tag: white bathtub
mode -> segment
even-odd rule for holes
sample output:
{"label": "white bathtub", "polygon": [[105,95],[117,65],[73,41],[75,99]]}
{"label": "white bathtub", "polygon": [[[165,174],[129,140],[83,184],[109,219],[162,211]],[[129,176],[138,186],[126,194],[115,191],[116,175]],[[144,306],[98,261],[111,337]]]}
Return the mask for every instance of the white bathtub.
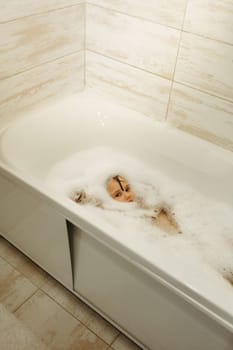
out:
{"label": "white bathtub", "polygon": [[113,236],[107,228],[101,228],[97,220],[93,221],[87,211],[61,195],[48,190],[43,183],[53,165],[75,152],[96,146],[106,146],[127,152],[149,162],[166,173],[172,173],[173,178],[191,185],[209,196],[219,199],[233,205],[233,154],[182,132],[158,124],[135,112],[108,102],[90,92],[86,92],[65,99],[54,105],[20,116],[12,124],[1,126],[0,177],[0,231],[2,235],[72,291],[143,347],[151,349],[178,350],[233,350],[233,294],[225,288],[214,291],[212,286],[206,283],[201,273],[197,280],[186,271],[171,272],[164,266],[155,263],[143,245],[142,250],[132,242],[127,245]]}

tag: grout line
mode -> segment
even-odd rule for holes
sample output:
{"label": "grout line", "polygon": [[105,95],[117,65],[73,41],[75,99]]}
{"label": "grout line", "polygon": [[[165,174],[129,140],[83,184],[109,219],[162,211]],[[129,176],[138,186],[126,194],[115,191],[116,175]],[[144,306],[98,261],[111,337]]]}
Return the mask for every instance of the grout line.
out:
{"label": "grout line", "polygon": [[120,333],[116,335],[110,344],[109,347],[110,348],[114,343],[120,335],[121,334],[123,333],[119,332]]}
{"label": "grout line", "polygon": [[182,26],[181,28],[180,35],[177,52],[174,68],[171,81],[172,81],[171,84],[168,101],[167,106],[167,108],[165,116],[164,122],[168,122],[168,114],[171,101],[171,98],[173,89],[175,74],[177,66],[180,49],[181,42],[182,38],[182,31],[184,26],[187,9],[189,0],[187,0],[183,16]]}
{"label": "grout line", "polygon": [[[15,270],[22,276],[26,279],[38,289],[44,286],[47,281],[43,282],[41,286],[39,286],[33,281],[24,273],[22,271],[18,270],[16,266],[10,262],[4,257],[0,256],[1,260],[2,259]],[[25,255],[25,257],[29,259],[31,261],[25,263],[27,264],[36,265],[36,269],[37,268],[41,269],[44,273],[48,275],[47,271],[43,270],[40,266],[33,262],[30,258]],[[15,253],[14,254],[18,255],[18,252],[13,252]],[[22,253],[24,255],[20,250],[19,252]],[[47,278],[47,276],[44,277]],[[17,247],[16,249],[18,250]]]}
{"label": "grout line", "polygon": [[213,41],[215,41],[221,44],[227,45],[232,47],[233,45],[233,43],[226,42],[222,40],[210,37],[207,35],[194,32],[182,29],[182,33],[183,31],[184,33],[189,34],[200,37],[201,38]]}
{"label": "grout line", "polygon": [[233,104],[233,100],[229,98],[229,99],[225,97],[218,95],[208,91],[202,90],[204,89],[199,88],[187,83],[182,82],[178,80],[173,80],[175,81],[173,82],[178,84],[189,88],[200,92],[207,95],[217,98],[224,101],[225,102],[229,102],[227,103]]}
{"label": "grout line", "polygon": [[170,26],[166,24],[159,22],[143,17],[135,15],[130,14],[126,12],[117,10],[115,9],[110,8],[95,4],[92,3],[88,1],[87,0],[86,4],[89,5],[100,8],[101,9],[105,10],[110,12],[110,11],[124,15],[131,18],[135,18],[140,20],[149,22],[155,24],[165,27],[175,30],[181,30],[181,28],[173,26]]}
{"label": "grout line", "polygon": [[0,21],[0,24],[5,24],[14,22],[19,20],[24,19],[31,17],[39,16],[48,14],[52,12],[55,12],[63,10],[68,8],[77,7],[81,5],[85,4],[85,1],[83,1],[76,4],[65,6],[58,8],[51,9],[46,11],[41,11],[34,13],[29,14],[24,16],[22,16],[7,20],[8,21]]}
{"label": "grout line", "polygon": [[[82,321],[77,317],[75,316],[68,310],[49,294],[45,291],[43,289],[39,288],[39,290],[43,292],[45,294],[51,299],[61,308],[73,318],[77,321],[79,322],[92,333],[97,336],[97,338],[101,339],[105,344],[109,346],[109,345],[101,336],[96,333],[90,328]],[[80,299],[76,296],[74,296],[85,305],[87,306],[93,311],[106,322],[112,325],[107,321],[100,315],[93,310],[86,304]],[[69,291],[73,296],[75,294],[73,294]],[[111,327],[115,328],[114,326]]]}
{"label": "grout line", "polygon": [[[26,302],[36,293],[39,291],[41,291],[45,294],[51,299],[60,307],[66,312],[71,315],[74,319],[81,323],[86,328],[94,334],[106,344],[110,346],[113,345],[111,341],[110,345],[102,338],[97,334],[78,318],[76,317],[68,310],[55,299],[44,290],[43,289],[44,285],[49,281],[47,281],[42,285],[38,287],[38,286],[33,283],[30,279],[21,272],[15,268],[15,266],[10,263],[4,258],[1,255],[0,259],[1,258],[11,266],[11,267],[28,280],[36,287],[36,290],[17,307],[13,312],[15,312]],[[111,325],[114,329],[117,329],[113,326],[111,324],[95,311],[93,310],[86,304],[80,299],[76,296],[76,298],[89,308],[90,308],[90,310],[96,314],[107,323]],[[30,259],[26,256],[30,261],[28,262],[31,263],[35,264]],[[118,334],[117,334],[113,341],[118,337],[120,333]],[[49,276],[58,283],[52,276]],[[13,252],[16,254],[19,252]],[[73,295],[70,291],[69,292]]]}
{"label": "grout line", "polygon": [[131,67],[135,69],[139,70],[152,75],[168,81],[171,81],[171,79],[167,77],[165,77],[157,73],[152,72],[143,68],[136,66],[132,64],[127,63],[120,60],[99,52],[92,49],[87,48],[86,51],[88,51],[98,55],[120,63]]}
{"label": "grout line", "polygon": [[[124,65],[129,66],[133,68],[144,72],[150,74],[154,76],[168,81],[173,83],[177,83],[184,86],[188,87],[192,89],[203,93],[217,98],[227,102],[229,103],[233,103],[233,100],[232,100],[229,98],[224,97],[220,95],[215,94],[200,88],[194,86],[190,84],[190,86],[188,83],[182,82],[178,80],[173,80],[166,78],[165,77],[155,73],[153,73],[144,69],[138,67],[131,64],[126,63],[119,60],[111,57],[107,55],[103,54],[91,49],[89,49],[85,50],[95,54],[99,56],[102,56],[110,60],[115,61]],[[175,69],[174,68],[174,72],[173,75],[175,73]],[[177,56],[178,58],[178,54],[177,52]]]}
{"label": "grout line", "polygon": [[[233,46],[233,43],[226,42],[222,40],[210,37],[208,35],[202,34],[187,30],[184,29],[184,22],[185,16],[183,19],[182,23],[180,27],[170,26],[166,24],[160,22],[154,21],[145,17],[138,16],[127,13],[122,11],[118,11],[118,10],[106,7],[91,3],[92,2],[87,1],[86,4],[106,10],[114,12],[130,17],[142,20],[156,24],[172,29],[186,33],[192,34],[198,36],[202,38],[207,39],[221,43],[231,46]],[[186,5],[184,11],[186,15],[189,0],[187,0]]]}
{"label": "grout line", "polygon": [[39,286],[33,281],[24,273],[22,271],[18,270],[17,266],[16,266],[7,260],[8,259],[0,255],[1,260],[2,259],[8,264],[15,270],[25,278],[38,289],[43,287],[47,281],[47,279],[49,275],[47,271],[46,271],[38,265],[26,255],[16,247],[14,246],[8,241],[3,237],[2,237],[10,246],[11,251],[12,249],[17,250],[12,252],[15,255],[22,255],[25,260],[26,260],[25,263],[34,266],[40,270],[45,274],[45,281]]}
{"label": "grout line", "polygon": [[39,288],[37,287],[36,291],[35,291],[30,295],[31,296],[27,298],[24,300],[25,301],[21,303],[13,312],[14,314],[18,311],[21,306],[22,306],[27,302],[38,292]]}
{"label": "grout line", "polygon": [[14,77],[21,74],[26,73],[33,70],[38,68],[42,66],[53,62],[58,61],[65,58],[65,57],[69,57],[73,55],[75,55],[82,52],[82,51],[86,51],[84,49],[80,49],[80,50],[75,51],[58,57],[41,63],[33,66],[27,69],[20,71],[19,71],[14,74],[7,76],[4,77],[0,79],[0,81],[6,80]]}
{"label": "grout line", "polygon": [[[230,103],[233,103],[233,101],[229,98],[224,97],[220,95],[215,94],[200,88],[194,86],[190,84],[179,81],[174,79],[176,66],[178,61],[178,57],[180,49],[180,43],[177,51],[177,55],[176,62],[173,74],[173,78],[171,79],[165,77],[147,70],[140,67],[135,66],[131,64],[123,62],[118,59],[113,58],[105,54],[103,54],[91,49],[87,49],[85,50],[100,56],[102,56],[110,60],[115,61],[122,64],[144,72],[150,74],[154,76],[168,81],[172,83],[172,86],[170,91],[170,95],[171,95],[171,91],[174,83],[178,83],[184,86],[186,86],[193,89],[208,95],[218,98]],[[180,41],[181,43],[181,39],[182,33],[180,37]],[[169,96],[169,103],[170,101],[170,97],[172,96]],[[167,111],[166,114],[167,116]]]}

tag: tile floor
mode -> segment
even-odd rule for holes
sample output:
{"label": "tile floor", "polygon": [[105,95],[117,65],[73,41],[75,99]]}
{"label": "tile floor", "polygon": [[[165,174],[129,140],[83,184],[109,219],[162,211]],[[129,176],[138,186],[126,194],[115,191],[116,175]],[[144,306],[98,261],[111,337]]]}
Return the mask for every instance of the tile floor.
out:
{"label": "tile floor", "polygon": [[0,236],[0,302],[12,313],[52,350],[140,350],[140,348],[132,342],[85,304],[66,289]]}

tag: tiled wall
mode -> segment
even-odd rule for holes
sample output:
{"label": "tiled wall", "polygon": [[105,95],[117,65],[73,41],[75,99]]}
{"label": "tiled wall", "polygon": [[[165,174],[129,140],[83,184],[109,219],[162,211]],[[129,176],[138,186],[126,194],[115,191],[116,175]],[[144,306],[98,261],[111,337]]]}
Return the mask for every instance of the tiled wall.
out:
{"label": "tiled wall", "polygon": [[[112,96],[118,101],[155,119],[167,122],[179,128],[227,148],[233,150],[233,0],[86,0],[86,13],[84,0],[24,0],[12,0],[2,2],[0,14],[0,118],[9,118],[23,109],[40,104],[46,100],[73,93],[83,88],[85,79],[88,86],[94,86]],[[84,55],[85,37],[85,12],[86,16],[86,55]],[[83,76],[86,62],[86,77]]]}
{"label": "tiled wall", "polygon": [[63,95],[73,93],[83,88],[84,84],[84,33],[85,11],[83,1],[79,0],[23,0],[13,0],[9,1],[1,1],[0,20],[0,118],[7,118],[17,113],[23,109],[40,104],[50,99]]}
{"label": "tiled wall", "polygon": [[86,77],[87,85],[96,87],[113,96],[122,103],[160,121],[165,121],[179,128],[227,148],[233,150],[233,0],[227,0],[91,0],[87,0],[86,49]]}

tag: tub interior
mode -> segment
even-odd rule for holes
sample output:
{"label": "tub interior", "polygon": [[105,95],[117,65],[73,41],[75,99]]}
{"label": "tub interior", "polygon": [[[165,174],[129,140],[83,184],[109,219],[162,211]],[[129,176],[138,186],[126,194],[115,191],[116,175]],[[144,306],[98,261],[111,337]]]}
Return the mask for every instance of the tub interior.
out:
{"label": "tub interior", "polygon": [[58,162],[79,151],[100,146],[106,146],[111,148],[136,157],[159,169],[178,181],[186,183],[211,196],[233,204],[233,190],[231,184],[231,180],[233,176],[233,161],[232,153],[181,131],[166,126],[127,108],[112,103],[92,92],[88,91],[67,98],[49,107],[45,107],[23,116],[11,125],[2,130],[1,145],[1,157],[8,164],[19,171],[34,176],[42,182],[52,167]]}

